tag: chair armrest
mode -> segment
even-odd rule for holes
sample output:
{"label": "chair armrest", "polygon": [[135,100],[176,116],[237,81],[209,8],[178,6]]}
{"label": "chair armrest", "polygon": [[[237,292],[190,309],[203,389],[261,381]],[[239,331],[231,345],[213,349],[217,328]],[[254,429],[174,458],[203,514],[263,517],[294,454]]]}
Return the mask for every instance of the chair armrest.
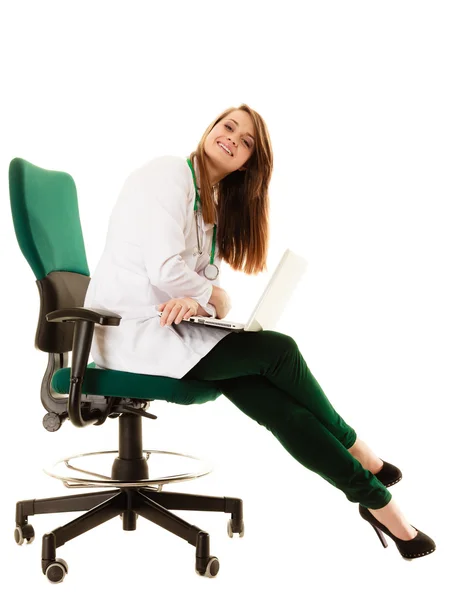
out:
{"label": "chair armrest", "polygon": [[46,320],[49,322],[79,321],[81,320],[109,326],[116,326],[120,324],[121,316],[114,312],[103,309],[90,309],[78,307],[74,307],[72,308],[65,308],[50,312],[46,316]]}
{"label": "chair armrest", "polygon": [[56,310],[47,314],[46,319],[50,322],[58,322],[71,321],[75,322],[72,346],[72,358],[68,404],[68,417],[72,424],[78,427],[83,427],[94,422],[98,423],[102,414],[97,411],[89,411],[83,415],[81,403],[82,389],[87,364],[90,352],[95,324],[110,326],[118,326],[121,320],[121,316],[113,312],[102,309],[90,309],[79,307],[73,307]]}

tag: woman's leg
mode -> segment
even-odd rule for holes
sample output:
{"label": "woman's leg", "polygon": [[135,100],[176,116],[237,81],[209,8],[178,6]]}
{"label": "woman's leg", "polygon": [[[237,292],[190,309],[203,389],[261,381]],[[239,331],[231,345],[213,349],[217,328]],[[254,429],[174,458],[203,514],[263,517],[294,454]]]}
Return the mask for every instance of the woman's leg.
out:
{"label": "woman's leg", "polygon": [[263,375],[272,384],[289,395],[297,403],[307,408],[346,448],[350,448],[356,440],[356,433],[335,410],[308,367],[294,339],[287,335],[269,330],[258,332],[233,333],[224,338],[186,374],[184,378],[207,380],[218,380],[229,379],[245,375]]}
{"label": "woman's leg", "polygon": [[291,455],[306,468],[316,473],[344,493],[349,501],[362,504],[368,508],[382,509],[393,497],[386,487],[369,471],[363,468],[360,462],[351,455],[340,441],[304,406],[295,401],[292,397],[269,382],[263,375],[249,375],[220,381],[218,385],[224,395],[244,413],[268,429]]}
{"label": "woman's leg", "polygon": [[218,386],[227,397],[246,414],[270,430],[291,455],[307,468],[317,473],[344,493],[351,502],[358,502],[368,508],[380,509],[392,499],[391,492],[370,472],[346,450],[355,442],[356,433],[337,413],[310,372],[293,339],[279,332],[263,331],[229,335],[222,340],[185,375],[183,379],[194,379],[219,381]]}

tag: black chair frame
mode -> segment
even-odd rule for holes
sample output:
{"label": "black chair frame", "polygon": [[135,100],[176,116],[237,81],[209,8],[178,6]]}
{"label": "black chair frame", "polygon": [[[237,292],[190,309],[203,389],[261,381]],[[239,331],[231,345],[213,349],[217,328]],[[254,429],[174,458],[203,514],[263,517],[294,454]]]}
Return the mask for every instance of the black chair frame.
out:
{"label": "black chair frame", "polygon": [[52,583],[60,583],[68,572],[67,562],[56,557],[56,549],[72,539],[119,515],[122,517],[124,531],[136,530],[137,515],[141,516],[182,538],[196,547],[195,570],[199,575],[215,577],[219,569],[218,558],[210,555],[210,541],[208,533],[173,514],[169,510],[217,511],[232,514],[228,524],[228,534],[231,538],[237,532],[242,538],[244,532],[243,513],[242,499],[170,492],[163,492],[148,485],[138,486],[138,481],[148,479],[148,463],[143,455],[142,438],[142,417],[156,419],[156,416],[145,411],[151,400],[116,397],[105,397],[106,402],[98,403],[87,402],[88,396],[82,393],[82,388],[93,335],[94,325],[117,326],[121,319],[119,315],[105,310],[95,310],[77,307],[56,310],[46,314],[46,320],[50,323],[74,322],[70,387],[68,398],[52,392],[51,381],[55,370],[67,366],[68,360],[67,354],[49,354],[49,363],[42,383],[41,396],[43,404],[49,412],[44,418],[44,426],[51,431],[56,431],[67,418],[77,427],[103,424],[107,417],[119,419],[119,451],[112,467],[112,479],[130,483],[121,485],[111,490],[50,498],[19,501],[16,506],[16,518],[15,541],[21,545],[26,539],[29,544],[34,540],[34,530],[27,517],[40,514],[79,511],[88,511],[83,515],[43,536],[42,547],[42,571]]}

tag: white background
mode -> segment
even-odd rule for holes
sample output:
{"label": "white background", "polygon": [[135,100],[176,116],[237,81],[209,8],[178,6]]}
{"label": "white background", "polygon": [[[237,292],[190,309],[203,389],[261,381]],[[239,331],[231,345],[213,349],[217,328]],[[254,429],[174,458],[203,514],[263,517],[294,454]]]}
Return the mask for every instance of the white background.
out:
{"label": "white background", "polygon": [[[445,484],[447,479],[448,327],[447,240],[449,99],[447,3],[430,1],[236,2],[11,2],[0,10],[1,100],[0,120],[2,303],[2,474],[0,550],[3,571],[0,586],[18,598],[107,594],[112,599],[127,594],[226,598],[253,595],[313,598],[447,598],[448,529]],[[33,347],[40,301],[34,276],[17,243],[11,217],[7,176],[10,159],[18,156],[46,169],[68,171],[75,179],[89,267],[92,274],[103,249],[110,211],[129,172],[153,157],[166,154],[186,156],[195,148],[206,127],[223,109],[246,102],[265,118],[274,146],[274,170],[271,187],[271,236],[268,273],[250,277],[223,265],[221,283],[234,301],[230,319],[246,320],[286,246],[308,259],[309,268],[278,324],[278,330],[294,337],[310,368],[334,406],[380,457],[402,468],[404,480],[389,490],[411,523],[437,541],[436,553],[407,563],[391,541],[384,550],[374,531],[342,493],[292,458],[270,432],[244,415],[225,396],[204,405],[186,407],[155,400],[150,407],[159,420],[143,422],[145,447],[191,454],[210,460],[216,468],[210,476],[164,489],[244,499],[245,538],[227,537],[225,513],[176,513],[211,534],[211,553],[221,560],[217,579],[200,578],[194,571],[195,547],[141,518],[135,532],[124,532],[117,518],[68,543],[56,552],[69,563],[70,572],[61,586],[52,586],[40,572],[41,535],[78,516],[74,513],[34,516],[36,539],[33,545],[18,547],[13,540],[15,501],[73,493],[41,470],[67,455],[117,447],[117,421],[79,431],[68,422],[52,435],[41,426],[40,386],[47,357]]]}

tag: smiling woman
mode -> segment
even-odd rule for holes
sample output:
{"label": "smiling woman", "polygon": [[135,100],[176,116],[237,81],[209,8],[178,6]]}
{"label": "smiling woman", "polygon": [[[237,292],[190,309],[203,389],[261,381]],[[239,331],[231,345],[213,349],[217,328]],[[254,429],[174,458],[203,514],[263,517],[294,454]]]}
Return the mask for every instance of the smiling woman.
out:
{"label": "smiling woman", "polygon": [[[271,177],[273,160],[269,135],[262,118],[246,105],[226,111],[206,129],[196,150],[189,157],[165,156],[151,160],[128,177],[110,218],[105,250],[89,285],[84,306],[107,309],[122,316],[120,327],[96,327],[92,344],[92,355],[98,367],[173,378],[213,381],[217,389],[244,413],[269,430],[295,459],[344,493],[350,502],[358,502],[361,517],[392,537],[403,557],[416,558],[434,552],[435,544],[431,538],[410,525],[394,503],[387,487],[398,482],[402,475],[398,468],[374,455],[359,453],[363,447],[354,428],[339,415],[314,377],[293,338],[276,331],[245,332],[233,335],[233,331],[190,322],[182,318],[196,313],[198,306],[214,317],[224,314],[225,291],[219,286],[220,263],[223,259],[235,270],[256,274],[265,269],[268,249],[268,185]],[[211,266],[216,273],[215,285],[207,278]],[[167,326],[160,327],[157,309],[163,307],[162,320]],[[201,203],[203,218],[199,221],[197,203]]]}

